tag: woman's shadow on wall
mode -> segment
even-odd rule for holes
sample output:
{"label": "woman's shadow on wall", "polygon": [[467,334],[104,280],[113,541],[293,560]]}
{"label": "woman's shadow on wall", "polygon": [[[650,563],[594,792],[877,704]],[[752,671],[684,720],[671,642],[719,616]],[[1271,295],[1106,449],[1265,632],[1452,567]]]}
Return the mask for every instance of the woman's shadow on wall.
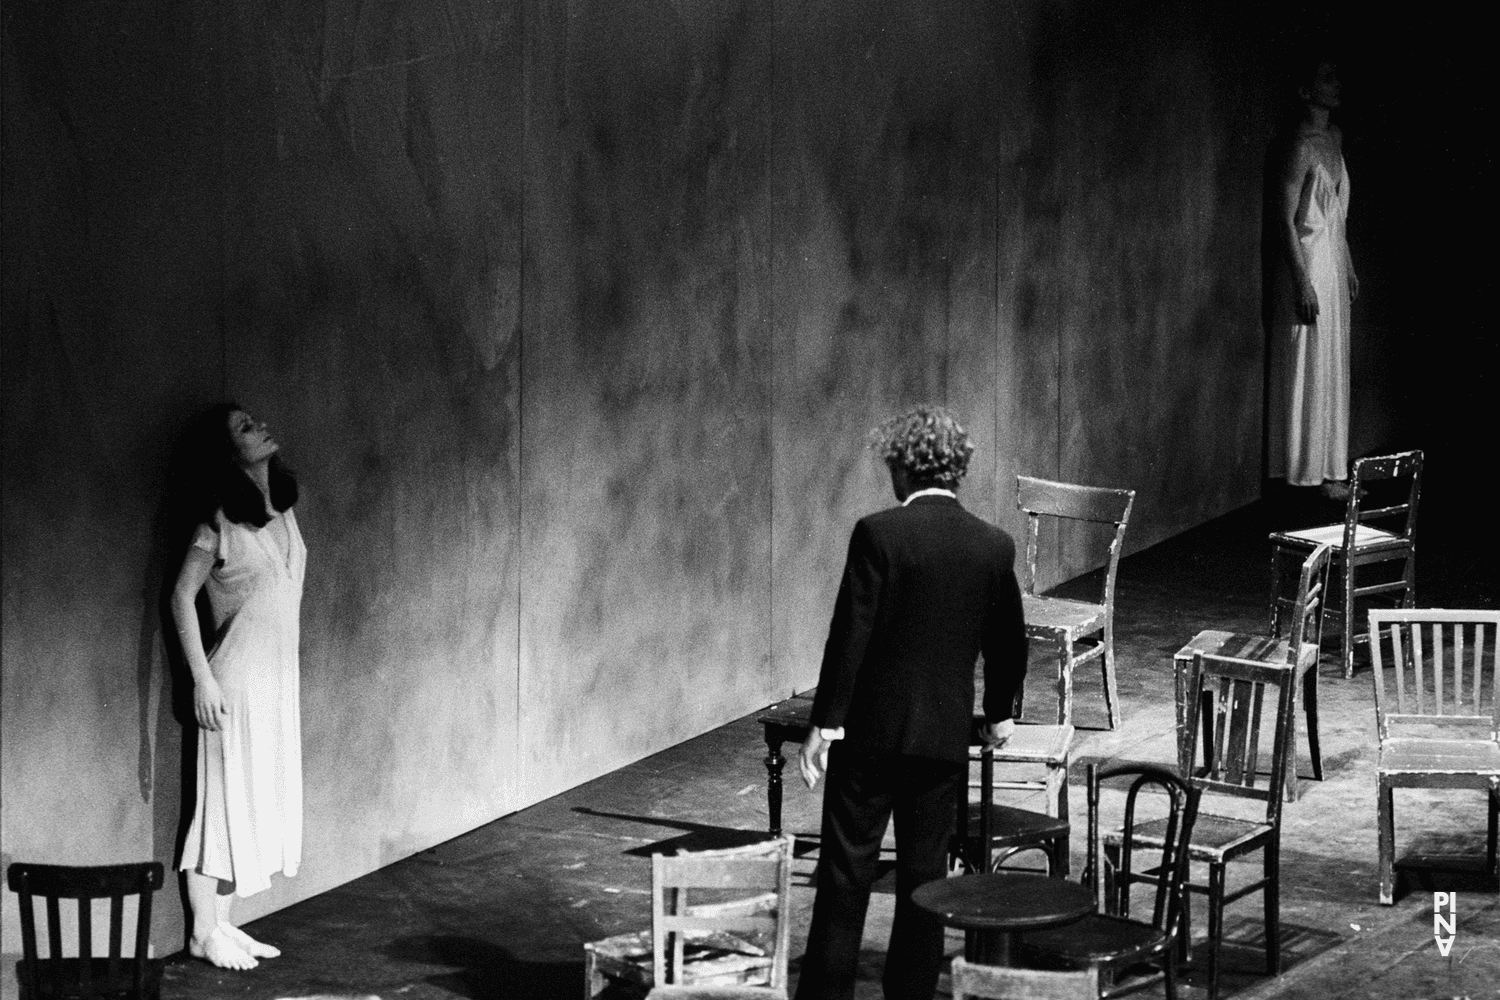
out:
{"label": "woman's shadow on wall", "polygon": [[[198,731],[194,711],[192,678],[177,633],[171,606],[173,587],[196,526],[204,520],[194,474],[196,465],[189,433],[181,432],[182,420],[173,427],[164,427],[156,440],[175,441],[168,450],[154,494],[159,498],[152,522],[140,593],[142,609],[137,645],[136,679],[139,709],[138,783],[142,802],[152,809],[153,857],[174,872],[195,806]],[[205,596],[200,593],[196,604],[202,635],[213,635],[211,617]],[[183,913],[189,913],[185,879],[178,873],[177,886]]]}

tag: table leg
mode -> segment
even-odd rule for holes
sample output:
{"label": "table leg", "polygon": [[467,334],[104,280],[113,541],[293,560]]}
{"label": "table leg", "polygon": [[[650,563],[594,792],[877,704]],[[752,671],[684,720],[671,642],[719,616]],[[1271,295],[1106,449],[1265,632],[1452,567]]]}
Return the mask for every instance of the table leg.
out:
{"label": "table leg", "polygon": [[768,772],[767,793],[770,833],[774,836],[781,836],[783,786],[782,773],[786,761],[781,752],[783,738],[775,736],[767,729],[766,738],[768,753],[764,760]]}
{"label": "table leg", "polygon": [[1011,962],[1011,933],[1003,931],[981,931],[967,930],[965,934],[965,957],[967,961],[998,966],[1009,966]]}

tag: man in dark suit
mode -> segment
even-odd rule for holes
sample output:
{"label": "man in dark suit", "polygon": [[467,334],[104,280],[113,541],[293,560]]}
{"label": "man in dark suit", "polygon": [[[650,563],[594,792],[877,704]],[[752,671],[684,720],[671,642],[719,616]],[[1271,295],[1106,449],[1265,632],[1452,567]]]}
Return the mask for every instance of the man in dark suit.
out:
{"label": "man in dark suit", "polygon": [[914,907],[910,895],[919,885],[946,876],[946,848],[955,824],[959,793],[966,788],[976,659],[984,653],[986,739],[998,743],[1009,737],[1014,697],[1024,678],[1028,652],[1012,540],[1005,532],[962,509],[955,494],[974,449],[966,431],[941,407],[922,406],[883,425],[875,432],[875,446],[887,463],[899,506],[865,517],[854,528],[823,659],[808,739],[802,749],[799,768],[809,788],[825,773],[821,848],[814,913],[797,993],[798,1000],[852,999],[863,926],[884,832],[894,814],[897,855],[896,907],[883,980],[887,1000],[931,1000],[942,968],[943,926]]}

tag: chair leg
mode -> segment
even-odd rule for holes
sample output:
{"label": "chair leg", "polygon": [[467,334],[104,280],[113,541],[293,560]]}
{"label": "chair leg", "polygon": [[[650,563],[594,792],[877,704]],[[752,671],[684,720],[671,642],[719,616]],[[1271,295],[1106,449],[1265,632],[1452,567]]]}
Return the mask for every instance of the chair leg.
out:
{"label": "chair leg", "polygon": [[1496,874],[1497,864],[1497,837],[1500,837],[1500,781],[1492,777],[1490,781],[1488,819],[1487,851],[1486,870],[1491,874]]}
{"label": "chair leg", "polygon": [[1391,905],[1394,901],[1394,846],[1393,790],[1386,775],[1379,775],[1378,779],[1377,798],[1379,899],[1382,905]]}
{"label": "chair leg", "polygon": [[1263,847],[1263,854],[1265,885],[1262,890],[1263,895],[1266,941],[1266,959],[1267,973],[1272,976],[1278,976],[1281,970],[1280,953],[1279,888],[1279,833]]}
{"label": "chair leg", "polygon": [[1353,650],[1353,641],[1355,610],[1354,605],[1354,569],[1351,559],[1346,555],[1344,562],[1343,586],[1342,649],[1344,675],[1347,680],[1354,676]]}
{"label": "chair leg", "polygon": [[1323,781],[1318,722],[1318,664],[1315,659],[1308,667],[1303,680],[1303,703],[1307,732],[1308,749],[1310,754],[1314,780]]}
{"label": "chair leg", "polygon": [[584,1000],[592,1000],[605,986],[604,977],[598,972],[596,957],[592,948],[585,947],[584,976]]}
{"label": "chair leg", "polygon": [[1176,1000],[1177,995],[1176,972],[1176,944],[1170,941],[1161,956],[1164,979],[1164,990],[1165,1000]]}
{"label": "chair leg", "polygon": [[1072,639],[1064,638],[1059,641],[1057,691],[1058,700],[1057,725],[1070,724],[1073,698],[1072,660],[1074,651]]}
{"label": "chair leg", "polygon": [[1225,888],[1225,865],[1215,862],[1210,864],[1209,875],[1208,914],[1208,952],[1207,956],[1208,1000],[1217,1000],[1218,992],[1218,971],[1222,930]]}
{"label": "chair leg", "polygon": [[1069,817],[1067,766],[1065,762],[1048,763],[1046,779],[1048,815],[1067,821]]}
{"label": "chair leg", "polygon": [[1103,678],[1109,729],[1114,730],[1118,728],[1121,722],[1121,712],[1117,687],[1115,655],[1113,636],[1112,618],[1106,620],[1103,638],[1105,649],[1102,657],[1103,663]]}
{"label": "chair leg", "polygon": [[1299,797],[1297,762],[1297,718],[1300,696],[1294,679],[1292,687],[1292,703],[1289,709],[1291,715],[1285,752],[1283,800],[1294,803]]}

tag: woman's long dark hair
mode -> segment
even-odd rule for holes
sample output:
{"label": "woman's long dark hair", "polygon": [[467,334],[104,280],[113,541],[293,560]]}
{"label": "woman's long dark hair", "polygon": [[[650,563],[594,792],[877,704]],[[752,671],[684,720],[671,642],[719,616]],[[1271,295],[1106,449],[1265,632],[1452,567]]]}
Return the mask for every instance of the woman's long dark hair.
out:
{"label": "woman's long dark hair", "polygon": [[[259,488],[239,465],[228,427],[229,414],[242,408],[232,401],[214,405],[197,418],[190,429],[190,448],[193,454],[192,468],[188,472],[194,479],[198,523],[212,523],[215,511],[221,509],[229,521],[263,528],[270,520]],[[295,476],[278,455],[274,454],[268,463],[271,506],[279,512],[289,509],[297,502],[299,493]]]}

